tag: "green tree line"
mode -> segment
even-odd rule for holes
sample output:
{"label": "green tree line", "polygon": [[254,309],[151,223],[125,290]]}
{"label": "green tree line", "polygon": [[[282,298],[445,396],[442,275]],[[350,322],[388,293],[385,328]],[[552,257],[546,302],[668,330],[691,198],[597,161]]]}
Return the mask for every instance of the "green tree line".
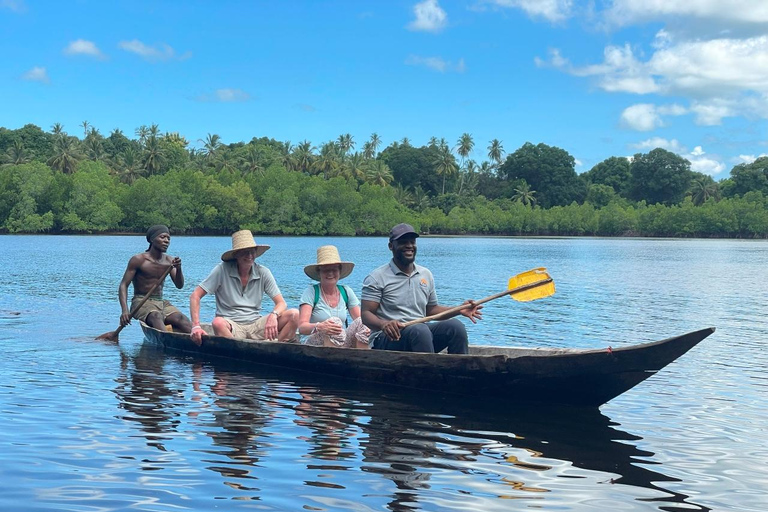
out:
{"label": "green tree line", "polygon": [[[294,144],[264,137],[225,145],[218,134],[210,134],[194,148],[177,132],[160,132],[158,125],[140,126],[130,138],[117,128],[106,137],[85,120],[78,135],[68,134],[58,122],[47,132],[32,124],[13,130],[0,127],[0,231],[7,233],[86,233],[143,232],[150,224],[165,223],[177,234],[226,234],[241,228],[264,234],[313,235],[382,235],[395,223],[410,222],[423,232],[435,234],[646,236],[763,238],[768,236],[768,157],[733,167],[728,178],[715,182],[711,177],[692,171],[688,160],[660,148],[628,158],[611,156],[583,174],[576,174],[574,158],[563,149],[543,144],[526,143],[512,153],[506,153],[500,140],[494,139],[483,149],[477,147],[471,134],[463,133],[454,145],[433,136],[425,146],[415,147],[406,137],[385,147],[375,132],[359,147],[351,134],[344,134],[317,147],[307,140]],[[480,163],[469,157],[479,152],[488,156]]]}

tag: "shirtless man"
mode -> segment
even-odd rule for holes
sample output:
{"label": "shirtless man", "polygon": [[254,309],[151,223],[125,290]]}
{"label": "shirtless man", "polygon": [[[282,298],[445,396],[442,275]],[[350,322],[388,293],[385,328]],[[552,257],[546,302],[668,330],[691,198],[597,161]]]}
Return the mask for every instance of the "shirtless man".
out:
{"label": "shirtless man", "polygon": [[[151,289],[163,275],[171,264],[170,276],[175,286],[180,290],[184,285],[184,278],[179,257],[172,257],[166,254],[171,238],[168,226],[156,225],[148,229],[146,237],[150,245],[147,251],[134,255],[129,262],[118,289],[118,296],[122,311],[119,325],[124,326],[130,323],[133,317],[156,329],[165,330],[165,325],[170,325],[177,331],[189,333],[192,327],[189,319],[163,298],[164,281],[159,284],[150,297],[137,311],[133,311],[134,307]],[[129,283],[133,283],[134,297],[132,298],[130,311],[127,305],[127,292]]]}

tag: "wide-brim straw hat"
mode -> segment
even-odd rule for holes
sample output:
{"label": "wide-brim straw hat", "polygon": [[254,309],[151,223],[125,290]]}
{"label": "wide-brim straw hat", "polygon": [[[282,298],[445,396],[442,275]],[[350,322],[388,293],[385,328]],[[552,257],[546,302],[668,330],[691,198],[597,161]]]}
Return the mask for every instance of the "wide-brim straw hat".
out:
{"label": "wide-brim straw hat", "polygon": [[235,253],[240,250],[253,248],[256,249],[255,257],[259,257],[271,247],[268,245],[262,245],[256,243],[250,230],[241,230],[232,234],[232,249],[223,253],[221,257],[222,261],[231,261],[235,259]]}
{"label": "wide-brim straw hat", "polygon": [[304,271],[307,276],[314,280],[320,281],[319,266],[341,264],[341,269],[339,279],[342,279],[350,275],[354,267],[354,263],[346,261],[341,261],[338,250],[335,246],[331,245],[322,246],[317,249],[317,261],[316,263],[305,266]]}

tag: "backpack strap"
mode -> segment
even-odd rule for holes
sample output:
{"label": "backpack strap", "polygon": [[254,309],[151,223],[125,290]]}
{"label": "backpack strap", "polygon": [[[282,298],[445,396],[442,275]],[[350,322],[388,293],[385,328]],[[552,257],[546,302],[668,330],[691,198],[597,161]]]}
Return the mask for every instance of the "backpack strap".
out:
{"label": "backpack strap", "polygon": [[346,286],[337,284],[337,288],[339,289],[340,295],[343,299],[345,304],[348,309],[348,295],[345,287]]}
{"label": "backpack strap", "polygon": [[315,284],[313,285],[314,289],[314,298],[313,309],[318,304],[320,296],[320,289],[319,284]]}

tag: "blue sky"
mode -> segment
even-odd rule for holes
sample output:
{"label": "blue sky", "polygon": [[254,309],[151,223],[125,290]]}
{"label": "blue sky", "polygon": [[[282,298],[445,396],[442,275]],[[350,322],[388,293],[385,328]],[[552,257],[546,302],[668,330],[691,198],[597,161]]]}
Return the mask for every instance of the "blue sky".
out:
{"label": "blue sky", "polygon": [[612,156],[627,156],[662,146],[691,160],[693,169],[724,179],[734,165],[768,153],[768,0],[601,0],[580,2],[575,0],[273,1],[66,1],[0,0],[0,127],[17,128],[31,122],[47,130],[56,122],[63,123],[66,131],[80,136],[84,119],[107,135],[116,127],[131,135],[139,125],[157,123],[162,131],[178,131],[195,145],[209,133],[218,133],[226,143],[267,136],[296,143],[306,139],[318,146],[345,133],[352,133],[358,149],[376,131],[386,145],[407,136],[414,145],[424,145],[432,135],[455,143],[463,132],[471,133],[476,144],[472,159],[486,160],[488,142],[497,137],[509,153],[528,142],[559,146],[575,157],[579,173]]}

